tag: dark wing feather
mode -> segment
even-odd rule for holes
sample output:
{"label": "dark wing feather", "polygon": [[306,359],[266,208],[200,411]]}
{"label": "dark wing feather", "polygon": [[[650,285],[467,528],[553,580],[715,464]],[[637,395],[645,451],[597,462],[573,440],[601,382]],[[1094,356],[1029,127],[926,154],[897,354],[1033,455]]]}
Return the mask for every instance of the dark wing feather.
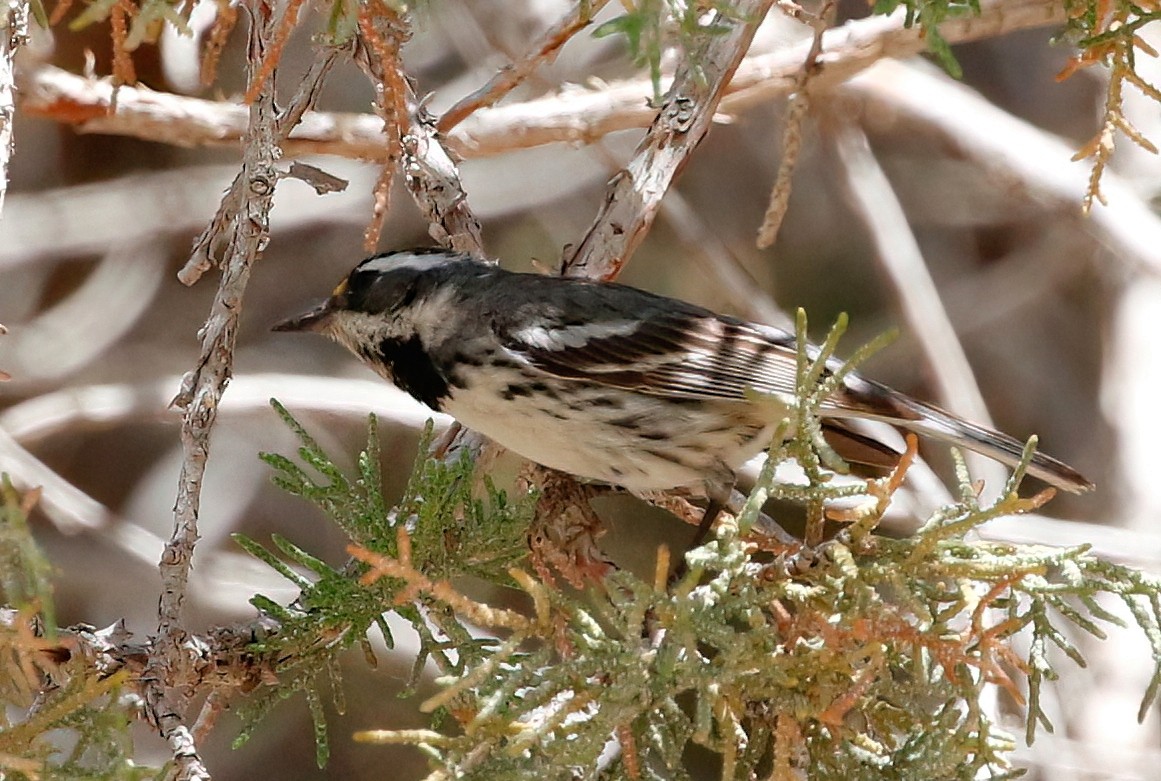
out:
{"label": "dark wing feather", "polygon": [[536,368],[560,377],[585,380],[646,394],[711,399],[744,399],[747,388],[777,394],[793,394],[795,361],[791,337],[778,340],[749,324],[715,316],[692,316],[687,313],[659,313],[626,327],[618,331],[600,324],[569,326],[554,333],[513,333],[507,342],[508,349]]}
{"label": "dark wing feather", "polygon": [[[571,321],[566,324],[529,331],[509,331],[504,342],[508,350],[535,368],[558,377],[581,380],[651,395],[696,399],[745,400],[749,391],[786,397],[794,394],[796,366],[795,337],[777,328],[753,324],[684,305],[671,306],[665,310],[645,306],[639,316],[588,323]],[[864,415],[909,418],[908,411],[893,402],[893,392],[855,377],[846,391],[836,394],[825,404],[828,409]],[[830,371],[841,365],[835,360]]]}

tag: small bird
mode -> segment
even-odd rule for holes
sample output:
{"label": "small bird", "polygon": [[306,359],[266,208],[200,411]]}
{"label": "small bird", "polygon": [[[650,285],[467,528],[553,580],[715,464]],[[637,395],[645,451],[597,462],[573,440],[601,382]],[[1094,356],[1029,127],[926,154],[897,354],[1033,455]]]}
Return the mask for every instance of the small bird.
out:
{"label": "small bird", "polygon": [[[342,344],[384,377],[433,410],[442,411],[527,459],[581,477],[640,491],[685,487],[702,488],[712,501],[724,502],[734,483],[736,469],[769,446],[784,415],[768,399],[793,399],[796,380],[796,338],[782,329],[744,321],[677,300],[616,283],[509,271],[445,249],[416,249],[375,255],[357,266],[322,305],[274,326],[275,331],[316,331]],[[845,421],[866,419],[884,422],[984,454],[1011,466],[1021,458],[1023,442],[965,420],[851,372],[820,409],[827,441],[849,461],[881,466],[899,457],[891,448],[851,429]],[[1094,486],[1070,466],[1037,451],[1026,471],[1058,488],[1079,494]]]}

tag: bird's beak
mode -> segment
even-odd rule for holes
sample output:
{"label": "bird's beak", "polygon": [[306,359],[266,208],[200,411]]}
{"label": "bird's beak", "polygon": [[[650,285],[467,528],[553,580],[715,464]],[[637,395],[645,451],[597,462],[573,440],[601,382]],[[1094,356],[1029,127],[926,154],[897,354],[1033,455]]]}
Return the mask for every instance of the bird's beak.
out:
{"label": "bird's beak", "polygon": [[271,330],[278,332],[313,332],[318,333],[324,331],[335,311],[332,298],[300,315],[279,322],[272,326]]}

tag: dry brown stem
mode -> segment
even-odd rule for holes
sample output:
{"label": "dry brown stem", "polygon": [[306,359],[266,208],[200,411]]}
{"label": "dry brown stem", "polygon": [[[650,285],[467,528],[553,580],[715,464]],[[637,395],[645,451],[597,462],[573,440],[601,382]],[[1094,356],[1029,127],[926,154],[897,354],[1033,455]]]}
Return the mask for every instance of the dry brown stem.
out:
{"label": "dry brown stem", "polygon": [[[407,115],[407,84],[399,57],[400,46],[409,38],[410,31],[390,9],[379,8],[372,14],[369,6],[361,9],[358,20],[361,40],[367,49],[365,70],[374,82],[376,94],[375,109],[382,119],[386,142],[386,156],[374,189],[372,219],[364,233],[364,250],[370,253],[375,249],[390,207],[390,194],[401,152],[403,128]],[[383,18],[384,13],[388,14],[384,23],[376,25],[375,18]]]}
{"label": "dry brown stem", "polygon": [[458,101],[443,113],[437,124],[437,131],[446,135],[453,127],[478,110],[496,103],[527,78],[542,64],[552,62],[565,43],[575,34],[589,25],[594,17],[609,0],[592,0],[576,3],[567,15],[546,31],[535,45],[521,58],[500,69],[486,84]]}
{"label": "dry brown stem", "polygon": [[[792,178],[800,154],[802,135],[802,126],[810,106],[809,82],[819,72],[818,59],[822,51],[822,37],[833,20],[834,6],[833,0],[827,0],[820,9],[816,18],[810,20],[813,30],[810,46],[797,78],[794,93],[786,116],[781,145],[782,156],[768,206],[758,233],[757,246],[763,250],[773,245],[789,205]],[[801,19],[801,8],[798,15]]]}
{"label": "dry brown stem", "polygon": [[[199,664],[205,657],[204,642],[190,636],[184,625],[182,610],[198,529],[202,482],[209,453],[210,436],[225,388],[231,376],[238,319],[251,270],[268,240],[268,221],[278,174],[275,164],[280,155],[278,144],[317,96],[319,85],[333,58],[323,57],[291,101],[290,107],[280,115],[275,106],[274,75],[264,81],[249,109],[250,120],[241,169],[210,225],[196,243],[191,260],[182,273],[182,280],[191,285],[213,264],[219,244],[223,249],[220,284],[208,318],[201,330],[202,351],[196,368],[184,377],[175,404],[184,410],[181,437],[183,458],[174,510],[174,531],[161,557],[162,592],[159,602],[158,632],[140,678],[148,715],[169,744],[181,779],[209,779],[209,775],[197,754],[196,743],[183,715],[188,682],[196,677]],[[259,0],[244,6],[250,19],[248,66],[252,80],[268,58],[276,31],[272,7]]]}
{"label": "dry brown stem", "polygon": [[204,48],[200,70],[200,82],[203,88],[209,88],[216,80],[218,63],[229,36],[236,24],[238,16],[237,7],[227,0],[217,0],[216,17]]}
{"label": "dry brown stem", "polygon": [[574,588],[581,589],[592,583],[600,583],[616,567],[596,541],[606,532],[603,525],[589,502],[600,489],[580,483],[565,473],[529,464],[525,471],[530,473],[529,481],[539,486],[541,491],[534,522],[528,536],[533,565],[542,581],[554,584],[553,569]]}

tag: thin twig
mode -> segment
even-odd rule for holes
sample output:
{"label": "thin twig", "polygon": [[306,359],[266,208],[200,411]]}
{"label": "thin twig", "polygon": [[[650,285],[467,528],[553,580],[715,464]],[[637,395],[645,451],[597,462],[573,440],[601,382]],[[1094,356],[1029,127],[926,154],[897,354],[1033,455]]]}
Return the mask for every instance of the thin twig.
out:
{"label": "thin twig", "polygon": [[49,383],[55,383],[96,362],[117,344],[155,302],[167,271],[168,251],[162,242],[139,239],[111,244],[96,266],[72,292],[23,323],[19,331],[8,337],[6,346],[11,350],[10,368],[19,378],[16,387],[22,393],[28,393]]}
{"label": "thin twig", "polygon": [[[402,391],[377,379],[358,379],[274,373],[241,375],[231,380],[230,391],[223,399],[218,413],[236,415],[263,415],[268,411],[271,397],[276,396],[288,407],[340,416],[360,417],[374,413],[384,425],[398,426],[418,431],[431,419],[437,431],[448,427],[453,419],[444,414],[433,412]],[[173,387],[181,378],[164,377],[138,383],[78,386],[36,396],[0,411],[0,428],[24,444],[34,444],[57,436],[152,422],[180,423],[180,414],[169,405]]]}
{"label": "thin twig", "polygon": [[429,232],[437,242],[480,259],[485,259],[479,222],[470,210],[454,159],[436,133],[433,121],[417,98],[412,87],[383,55],[385,50],[397,49],[402,37],[406,35],[406,24],[388,7],[382,4],[376,13],[368,16],[366,25],[361,25],[361,41],[355,55],[355,61],[374,83],[390,83],[392,89],[400,94],[393,97],[405,106],[408,125],[400,141],[403,151],[402,166],[408,188],[429,223]]}
{"label": "thin twig", "polygon": [[755,33],[773,0],[744,0],[733,7],[732,18],[721,16],[714,22],[725,31],[707,37],[705,45],[681,64],[659,112],[628,165],[611,179],[595,221],[582,240],[562,263],[562,272],[568,275],[602,279],[613,279],[645,236],[654,220],[662,198],[709,128],[725,89],[746,52]]}
{"label": "thin twig", "polygon": [[298,88],[286,106],[275,119],[274,131],[279,140],[280,148],[316,103],[326,78],[342,53],[340,49],[333,47],[323,47],[312,61],[307,71],[300,80]]}
{"label": "thin twig", "polygon": [[298,21],[298,15],[304,0],[288,0],[284,8],[276,31],[263,54],[263,59],[257,69],[249,74],[250,84],[243,99],[244,103],[249,104],[255,100],[267,80],[272,76],[280,61],[283,49]]}
{"label": "thin twig", "polygon": [[114,516],[110,510],[76,487],[54,470],[22,446],[4,429],[0,427],[0,471],[10,476],[17,490],[26,491],[39,487],[43,492],[38,506],[59,530],[67,534],[74,534],[86,529],[97,529],[107,526]]}
{"label": "thin twig", "polygon": [[819,73],[818,59],[822,51],[823,34],[833,21],[835,5],[834,0],[826,0],[815,18],[810,21],[813,31],[810,46],[797,78],[794,93],[786,115],[781,148],[782,155],[768,206],[758,233],[757,246],[762,250],[773,245],[789,205],[792,178],[798,162],[802,137],[802,126],[810,106],[809,82]]}
{"label": "thin twig", "polygon": [[[184,377],[175,405],[184,409],[181,437],[183,457],[174,509],[174,529],[159,565],[162,579],[158,628],[154,650],[141,676],[148,712],[172,750],[179,778],[208,779],[209,775],[197,753],[192,734],[181,714],[182,706],[172,701],[170,691],[190,677],[200,649],[189,645],[182,612],[198,530],[202,484],[209,452],[210,436],[221,398],[232,372],[233,353],[242,300],[251,269],[268,239],[268,218],[278,174],[274,166],[278,156],[273,76],[265,80],[250,107],[250,126],[241,169],[211,226],[199,241],[194,254],[203,256],[182,272],[191,272],[183,281],[191,285],[207,267],[214,243],[220,240],[226,245],[219,288],[206,323],[201,330],[202,350],[197,367]],[[253,81],[274,38],[273,8],[258,0],[251,5],[244,5],[249,17],[248,76]]]}
{"label": "thin twig", "polygon": [[364,6],[359,13],[360,42],[366,50],[359,60],[364,63],[364,70],[373,81],[376,93],[375,108],[383,121],[386,155],[374,188],[372,218],[364,233],[363,249],[367,252],[374,252],[390,209],[390,198],[398,161],[401,155],[403,128],[407,115],[406,91],[407,85],[400,60],[400,49],[410,35],[410,30],[390,9],[378,8],[374,15],[369,6]]}
{"label": "thin twig", "polygon": [[575,34],[589,25],[594,17],[609,0],[591,0],[587,2],[577,2],[568,14],[543,33],[540,39],[525,55],[502,68],[484,85],[458,101],[443,113],[437,123],[438,132],[445,135],[460,122],[480,109],[495,104],[523,81],[541,65],[553,61],[565,43]]}
{"label": "thin twig", "polygon": [[[222,200],[216,213],[196,240],[190,258],[178,275],[180,281],[188,286],[196,283],[206,271],[217,264],[215,258],[223,249],[219,245],[232,239],[239,213],[245,208],[247,197],[267,194],[271,199],[276,180],[280,175],[272,169],[274,161],[281,157],[281,149],[276,146],[270,165],[271,178],[259,181],[249,178],[245,166],[236,175],[227,194]],[[318,96],[323,81],[337,59],[338,50],[326,49],[312,64],[295,94],[284,111],[272,119],[271,138],[276,139],[276,143],[283,142],[303,116],[313,105]],[[267,215],[261,218],[265,226]],[[273,96],[270,99],[273,113]]]}
{"label": "thin twig", "polygon": [[[793,330],[794,323],[761,287],[750,272],[722,240],[718,234],[710,228],[677,188],[671,188],[661,203],[660,212],[668,227],[685,247],[694,263],[717,282],[741,315],[758,322]],[[607,143],[602,140],[594,146],[600,158],[612,172],[618,170],[616,160]]]}
{"label": "thin twig", "polygon": [[[216,212],[223,193],[238,174],[236,165],[202,165],[128,174],[113,180],[10,194],[5,205],[4,221],[0,228],[0,272],[9,273],[25,265],[43,268],[50,264],[109,253],[114,246],[153,244],[168,246],[172,237],[184,240],[203,229]],[[358,225],[359,197],[319,199],[293,187],[279,194],[279,205],[272,215],[272,230],[289,233],[326,224]],[[327,170],[350,182],[352,191],[368,190],[375,180],[363,164],[343,159],[328,160]],[[139,262],[153,261],[155,253],[130,259]],[[134,214],[132,221],[123,220],[125,214]]]}
{"label": "thin twig", "polygon": [[137,13],[137,7],[127,0],[117,0],[111,5],[109,18],[110,22],[112,43],[113,81],[115,85],[133,84],[137,82],[134,64],[127,44],[128,30],[128,18]]}
{"label": "thin twig", "polygon": [[739,314],[749,319],[793,331],[794,322],[759,284],[737,256],[705,222],[678,190],[672,188],[661,204],[661,213],[668,227],[689,250],[689,257],[720,285]]}
{"label": "thin twig", "polygon": [[216,82],[218,65],[223,51],[238,18],[237,6],[226,0],[215,0],[215,18],[211,30],[204,46],[200,68],[199,80],[202,87],[208,89]]}
{"label": "thin twig", "polygon": [[[181,390],[173,403],[184,409],[181,438],[183,458],[174,510],[174,530],[160,561],[162,583],[157,636],[141,679],[147,710],[172,750],[180,779],[209,779],[209,775],[197,753],[194,738],[181,713],[187,685],[204,659],[205,649],[184,627],[182,611],[198,529],[202,482],[209,453],[210,435],[232,367],[235,341],[243,297],[253,265],[268,241],[268,219],[279,174],[274,165],[280,154],[278,144],[295,118],[300,117],[317,95],[320,82],[334,58],[328,55],[310,76],[314,81],[298,91],[292,104],[281,117],[276,110],[273,74],[264,81],[249,109],[250,123],[239,174],[213,222],[198,242],[183,281],[191,284],[203,273],[218,243],[224,244],[221,281],[206,323],[201,330],[202,350],[197,367],[183,378]],[[272,46],[276,29],[272,7],[257,0],[246,7],[249,17],[248,77],[253,81]]]}

